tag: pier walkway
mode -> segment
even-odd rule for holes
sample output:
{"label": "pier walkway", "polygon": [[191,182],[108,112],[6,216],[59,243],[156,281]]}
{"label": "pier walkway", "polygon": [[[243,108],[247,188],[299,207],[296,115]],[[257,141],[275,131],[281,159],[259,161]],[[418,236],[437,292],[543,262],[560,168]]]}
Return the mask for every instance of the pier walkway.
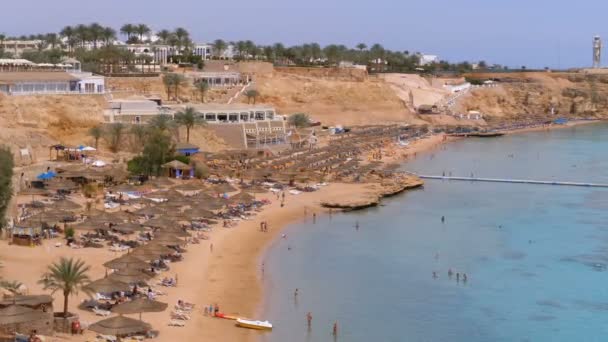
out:
{"label": "pier walkway", "polygon": [[459,181],[484,182],[505,183],[530,184],[550,185],[567,186],[590,187],[604,188],[608,188],[608,184],[602,183],[588,183],[576,182],[554,181],[531,180],[519,179],[486,178],[472,177],[443,176],[416,174],[412,173],[422,179],[450,180]]}

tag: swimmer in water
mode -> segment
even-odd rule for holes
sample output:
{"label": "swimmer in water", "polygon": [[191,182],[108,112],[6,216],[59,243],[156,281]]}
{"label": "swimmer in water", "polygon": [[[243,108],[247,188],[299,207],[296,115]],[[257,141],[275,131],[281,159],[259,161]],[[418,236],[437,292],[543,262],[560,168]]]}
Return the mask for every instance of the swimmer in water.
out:
{"label": "swimmer in water", "polygon": [[434,270],[433,272],[433,278],[436,279],[438,278],[437,274]]}
{"label": "swimmer in water", "polygon": [[453,270],[452,272],[451,267],[448,271],[448,276],[451,280],[453,274]]}

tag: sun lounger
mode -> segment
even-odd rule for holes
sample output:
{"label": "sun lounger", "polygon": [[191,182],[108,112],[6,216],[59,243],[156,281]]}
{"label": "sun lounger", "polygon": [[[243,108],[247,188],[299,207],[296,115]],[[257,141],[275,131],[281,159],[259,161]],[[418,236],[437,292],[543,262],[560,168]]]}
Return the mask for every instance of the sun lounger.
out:
{"label": "sun lounger", "polygon": [[110,315],[111,313],[111,312],[107,310],[99,309],[98,307],[94,307],[92,310],[97,316],[101,316],[106,317]]}
{"label": "sun lounger", "polygon": [[95,299],[99,301],[102,300],[108,301],[112,299],[111,298],[100,293],[96,293],[95,295]]}
{"label": "sun lounger", "polygon": [[98,335],[97,336],[97,341],[112,342],[117,342],[118,340],[116,336],[112,335],[106,335],[100,334]]}
{"label": "sun lounger", "polygon": [[190,320],[190,316],[188,314],[181,312],[172,311],[171,314],[171,319],[180,320]]}
{"label": "sun lounger", "polygon": [[180,327],[184,327],[186,325],[185,322],[178,320],[172,319],[168,324],[169,326]]}
{"label": "sun lounger", "polygon": [[129,250],[130,248],[129,246],[119,245],[113,245],[110,247],[110,251],[119,252],[121,252]]}

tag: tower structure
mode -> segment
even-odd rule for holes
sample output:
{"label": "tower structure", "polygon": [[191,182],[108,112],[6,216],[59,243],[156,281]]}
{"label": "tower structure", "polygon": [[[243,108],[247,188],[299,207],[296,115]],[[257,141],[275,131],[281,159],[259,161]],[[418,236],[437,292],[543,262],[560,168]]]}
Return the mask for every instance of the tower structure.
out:
{"label": "tower structure", "polygon": [[601,56],[602,42],[600,36],[594,36],[593,41],[593,68],[600,68],[601,62]]}

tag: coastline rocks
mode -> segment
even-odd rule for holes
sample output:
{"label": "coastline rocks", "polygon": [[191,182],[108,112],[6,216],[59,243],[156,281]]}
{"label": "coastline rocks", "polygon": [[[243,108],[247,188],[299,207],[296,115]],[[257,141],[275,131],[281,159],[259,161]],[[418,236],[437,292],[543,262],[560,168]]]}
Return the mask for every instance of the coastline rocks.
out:
{"label": "coastline rocks", "polygon": [[410,175],[398,175],[391,179],[380,183],[367,183],[362,185],[366,185],[363,191],[353,196],[342,196],[333,198],[329,198],[321,202],[321,206],[326,208],[339,209],[346,211],[350,211],[359,210],[379,205],[382,198],[396,195],[410,189],[421,187],[424,183],[420,178]]}

